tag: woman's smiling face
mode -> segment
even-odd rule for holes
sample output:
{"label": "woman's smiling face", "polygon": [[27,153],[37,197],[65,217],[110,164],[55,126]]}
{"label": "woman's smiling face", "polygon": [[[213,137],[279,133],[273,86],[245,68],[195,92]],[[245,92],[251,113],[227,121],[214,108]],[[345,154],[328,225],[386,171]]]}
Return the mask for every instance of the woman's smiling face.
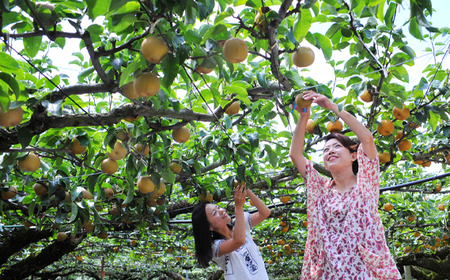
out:
{"label": "woman's smiling face", "polygon": [[333,138],[327,141],[324,146],[323,155],[323,161],[326,169],[331,171],[330,168],[332,169],[335,167],[340,168],[344,168],[348,166],[351,168],[354,160],[356,160],[356,152],[351,153],[349,149],[348,149],[341,143],[336,139]]}
{"label": "woman's smiling face", "polygon": [[207,218],[211,228],[211,230],[217,230],[225,226],[231,221],[231,217],[227,214],[225,209],[223,208],[219,208],[219,206],[214,204],[208,204],[205,206],[206,214]]}

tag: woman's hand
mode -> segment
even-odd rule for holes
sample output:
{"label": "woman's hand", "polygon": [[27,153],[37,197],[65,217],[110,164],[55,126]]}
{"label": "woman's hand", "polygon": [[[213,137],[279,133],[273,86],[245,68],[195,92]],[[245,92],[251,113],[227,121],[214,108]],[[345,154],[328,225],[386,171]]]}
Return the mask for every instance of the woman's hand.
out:
{"label": "woman's hand", "polygon": [[236,209],[238,207],[243,208],[243,206],[245,203],[245,202],[247,195],[247,190],[246,188],[242,183],[235,188],[234,200]]}
{"label": "woman's hand", "polygon": [[311,100],[312,99],[314,103],[318,104],[322,108],[331,110],[335,109],[336,104],[334,103],[325,96],[321,94],[319,94],[313,91],[306,91],[305,93],[304,91],[303,99],[307,100]]}
{"label": "woman's hand", "polygon": [[[310,107],[305,108],[301,108],[297,106],[296,105],[295,110],[301,114],[299,115],[308,115],[309,118],[310,112]],[[294,109],[294,104],[290,104],[289,106],[291,110]]]}
{"label": "woman's hand", "polygon": [[[311,108],[309,107],[304,108],[300,108],[298,105],[294,108],[294,104],[291,104],[290,107],[291,110],[294,109],[299,112],[301,116],[302,115],[307,115],[308,119],[311,111]],[[313,91],[306,91],[304,92],[303,93],[303,99],[305,100],[309,100],[305,98],[305,94],[310,93],[316,93]]]}

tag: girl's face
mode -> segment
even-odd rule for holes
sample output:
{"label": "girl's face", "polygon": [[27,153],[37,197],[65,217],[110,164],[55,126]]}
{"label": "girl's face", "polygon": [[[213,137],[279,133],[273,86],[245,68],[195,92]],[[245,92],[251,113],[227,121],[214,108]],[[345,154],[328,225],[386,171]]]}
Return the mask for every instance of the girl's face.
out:
{"label": "girl's face", "polygon": [[357,160],[357,156],[356,152],[351,153],[347,148],[336,139],[329,139],[325,144],[323,154],[323,158],[324,164],[326,169],[332,171],[334,167],[340,169],[348,167],[351,169],[353,161]]}
{"label": "girl's face", "polygon": [[210,225],[210,230],[217,230],[225,226],[231,221],[231,217],[227,214],[225,209],[218,206],[214,204],[208,204],[205,206],[206,214],[207,218]]}

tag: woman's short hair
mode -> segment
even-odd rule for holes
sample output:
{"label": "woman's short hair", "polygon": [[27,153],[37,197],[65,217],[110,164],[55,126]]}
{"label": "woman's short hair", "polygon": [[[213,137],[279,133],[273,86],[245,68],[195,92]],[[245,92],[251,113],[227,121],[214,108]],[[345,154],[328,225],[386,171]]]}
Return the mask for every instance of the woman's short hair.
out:
{"label": "woman's short hair", "polygon": [[[330,140],[332,139],[336,139],[338,141],[346,148],[351,152],[349,153],[357,152],[358,147],[360,143],[353,140],[347,136],[339,133],[332,133],[324,137],[325,143]],[[358,170],[358,162],[359,161],[355,160],[352,165],[352,170],[355,175],[357,174]]]}

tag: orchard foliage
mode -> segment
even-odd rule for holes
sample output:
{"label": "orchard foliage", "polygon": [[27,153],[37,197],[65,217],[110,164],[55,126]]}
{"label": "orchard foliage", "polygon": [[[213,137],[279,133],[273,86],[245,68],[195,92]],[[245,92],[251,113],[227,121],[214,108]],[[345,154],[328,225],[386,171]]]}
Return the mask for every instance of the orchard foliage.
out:
{"label": "orchard foliage", "polygon": [[[200,0],[196,1],[54,0],[44,4],[29,0],[7,0],[0,3],[1,38],[0,69],[0,118],[14,109],[24,115],[0,119],[0,212],[0,260],[1,279],[20,279],[37,276],[47,279],[65,275],[83,275],[97,279],[103,276],[118,279],[170,277],[177,280],[188,271],[190,277],[218,279],[217,266],[204,271],[196,268],[189,220],[193,205],[212,196],[214,201],[230,208],[235,179],[243,182],[273,207],[271,217],[255,229],[254,238],[259,244],[271,278],[299,276],[306,237],[306,194],[303,181],[288,157],[289,146],[298,115],[290,109],[298,93],[310,88],[324,94],[362,121],[373,133],[379,151],[391,155],[381,167],[383,188],[428,177],[428,165],[442,173],[450,171],[449,76],[449,27],[432,25],[435,12],[431,0],[348,0],[262,1]],[[383,193],[380,199],[380,210],[392,251],[401,270],[404,265],[413,265],[414,276],[450,278],[448,237],[450,192],[447,178],[443,178],[400,190]],[[317,170],[328,176],[317,155],[329,121],[336,121],[336,116],[313,105],[314,134],[307,133],[305,153],[315,161]],[[309,46],[325,65],[333,69],[334,77],[313,78],[309,67],[298,68],[292,64],[291,55],[301,46]],[[223,55],[224,42],[233,37],[244,39],[249,52],[242,63],[229,63]],[[414,43],[422,40],[429,43],[427,50],[431,63],[422,67],[420,79],[411,80],[410,72],[418,59]],[[152,73],[151,94],[137,95],[125,87],[143,73]],[[159,60],[150,62],[140,45],[146,37],[157,37],[164,49],[154,48]],[[393,122],[394,132],[384,137],[376,129],[386,120]],[[392,113],[395,107],[411,111],[406,120],[396,120]],[[189,139],[184,142],[172,133],[184,127],[189,131]],[[149,176],[143,193],[137,187],[138,178]],[[411,142],[411,148],[401,152],[398,147],[405,139]],[[23,169],[27,155],[40,160]],[[79,72],[76,76],[61,65],[64,61]],[[105,161],[108,157],[124,150],[126,155]],[[384,203],[389,203],[395,208],[389,212],[383,210]],[[56,236],[63,231],[69,238],[60,241]],[[290,202],[282,203],[279,198],[290,196]],[[354,136],[344,125],[343,133]],[[409,13],[406,21],[398,14]],[[38,196],[35,188],[45,193]],[[233,110],[226,111],[234,101]]]}

